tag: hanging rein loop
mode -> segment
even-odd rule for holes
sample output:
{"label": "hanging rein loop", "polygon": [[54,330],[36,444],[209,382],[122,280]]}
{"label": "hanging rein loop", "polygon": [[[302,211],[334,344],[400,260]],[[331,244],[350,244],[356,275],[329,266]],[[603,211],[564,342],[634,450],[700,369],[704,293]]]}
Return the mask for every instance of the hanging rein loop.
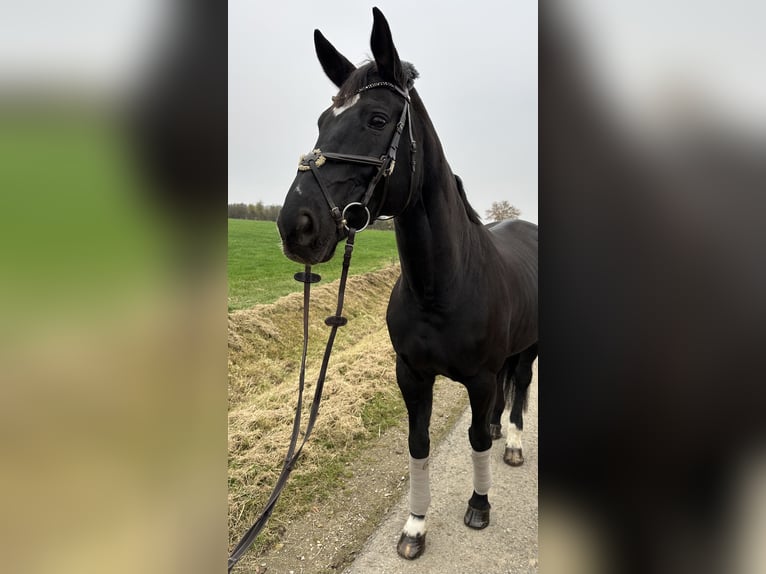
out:
{"label": "hanging rein loop", "polygon": [[309,318],[310,284],[319,282],[321,278],[318,274],[312,273],[310,265],[306,265],[304,271],[295,274],[295,279],[304,284],[303,343],[299,379],[298,396],[291,438],[279,478],[263,510],[254,523],[237,544],[228,559],[228,572],[230,572],[253,543],[269,519],[293,468],[310,436],[316,421],[331,353],[338,328],[347,324],[347,318],[342,316],[347,278],[357,230],[351,227],[346,242],[335,315],[325,318],[325,324],[331,327],[315,389],[313,400],[310,407],[309,416],[303,438],[299,446],[297,444],[300,428],[305,380],[306,363],[309,335]]}
{"label": "hanging rein loop", "polygon": [[[229,574],[250,547],[269,519],[293,468],[310,436],[317,418],[324,383],[332,349],[338,328],[347,324],[347,319],[342,314],[347,279],[356,233],[364,230],[370,223],[371,216],[368,206],[374,191],[381,178],[388,178],[393,172],[400,138],[407,119],[411,142],[411,174],[409,194],[402,212],[409,204],[414,186],[416,144],[413,138],[411,114],[409,110],[410,99],[407,91],[387,82],[375,82],[357,90],[357,94],[366,90],[381,87],[392,89],[404,98],[405,104],[387,153],[380,158],[347,154],[322,152],[318,148],[300,158],[299,171],[311,171],[317,181],[330,209],[332,216],[339,228],[348,230],[335,315],[325,318],[325,324],[331,327],[322,362],[302,442],[298,446],[305,381],[305,370],[309,331],[310,284],[320,281],[320,276],[311,272],[311,266],[306,264],[305,271],[294,274],[297,281],[304,283],[303,344],[296,411],[291,438],[279,478],[263,510],[254,523],[237,544],[227,560]],[[335,204],[321,178],[318,170],[328,159],[375,166],[378,170],[368,187],[361,201],[348,203],[341,211]],[[386,187],[381,203],[381,208],[385,200]]]}
{"label": "hanging rein loop", "polygon": [[[357,232],[364,231],[372,218],[368,205],[380,180],[385,177],[385,185],[380,203],[381,209],[387,195],[389,178],[396,167],[396,157],[401,136],[406,126],[409,130],[410,142],[410,159],[411,171],[409,191],[406,202],[400,213],[408,207],[414,190],[417,146],[412,129],[412,116],[410,108],[410,97],[408,91],[388,82],[381,81],[369,84],[357,90],[355,94],[377,88],[387,88],[393,90],[404,99],[404,105],[386,154],[378,157],[331,152],[324,152],[318,148],[307,154],[301,156],[298,167],[298,171],[311,171],[320,188],[338,228],[348,230],[355,228]],[[328,159],[337,161],[377,167],[378,171],[368,185],[365,193],[360,201],[348,203],[342,210],[337,207],[322,180],[318,170]]]}

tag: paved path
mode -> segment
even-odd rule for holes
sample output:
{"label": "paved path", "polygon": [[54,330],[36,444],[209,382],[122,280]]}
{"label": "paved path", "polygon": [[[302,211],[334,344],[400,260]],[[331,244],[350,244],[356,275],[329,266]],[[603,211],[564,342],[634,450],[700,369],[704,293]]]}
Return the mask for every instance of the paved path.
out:
{"label": "paved path", "polygon": [[[432,499],[428,517],[427,547],[424,554],[415,561],[406,561],[397,555],[395,547],[408,512],[407,495],[392,508],[378,529],[368,540],[351,566],[343,574],[395,574],[424,573],[443,574],[528,574],[537,572],[538,551],[537,534],[538,527],[537,478],[537,369],[535,364],[534,377],[529,393],[528,411],[525,415],[524,444],[525,464],[515,469],[503,463],[504,438],[493,443],[492,467],[493,485],[490,491],[490,501],[492,505],[491,523],[485,530],[475,531],[464,526],[463,517],[472,489],[472,474],[467,430],[470,425],[470,409],[466,410],[450,433],[431,455],[431,485]],[[503,415],[503,433],[508,428],[508,410]]]}

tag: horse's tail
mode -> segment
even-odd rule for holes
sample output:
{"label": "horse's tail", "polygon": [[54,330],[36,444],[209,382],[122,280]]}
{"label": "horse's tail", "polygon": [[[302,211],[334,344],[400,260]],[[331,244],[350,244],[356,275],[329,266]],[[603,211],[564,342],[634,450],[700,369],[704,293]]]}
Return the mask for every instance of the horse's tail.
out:
{"label": "horse's tail", "polygon": [[503,397],[506,408],[510,409],[515,395],[513,380],[514,382],[514,371],[517,361],[517,357],[510,357],[506,359],[500,373],[500,377],[503,382]]}
{"label": "horse's tail", "polygon": [[[503,367],[502,375],[504,378],[504,394],[506,407],[510,409],[516,400],[522,401],[521,408],[525,413],[527,409],[528,388],[531,381],[530,375],[532,364],[537,356],[537,345],[536,343],[521,353],[520,356],[507,359]],[[519,377],[519,371],[523,372]]]}

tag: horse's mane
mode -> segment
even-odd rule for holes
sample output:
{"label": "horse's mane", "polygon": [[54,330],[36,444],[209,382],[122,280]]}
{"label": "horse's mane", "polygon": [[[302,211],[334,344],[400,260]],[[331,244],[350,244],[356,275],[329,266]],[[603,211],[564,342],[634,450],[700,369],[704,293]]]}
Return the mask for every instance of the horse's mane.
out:
{"label": "horse's mane", "polygon": [[478,224],[482,223],[479,215],[469,203],[466,196],[463,185],[462,179],[458,175],[454,175],[457,186],[459,196],[464,206],[469,219],[473,223]]}

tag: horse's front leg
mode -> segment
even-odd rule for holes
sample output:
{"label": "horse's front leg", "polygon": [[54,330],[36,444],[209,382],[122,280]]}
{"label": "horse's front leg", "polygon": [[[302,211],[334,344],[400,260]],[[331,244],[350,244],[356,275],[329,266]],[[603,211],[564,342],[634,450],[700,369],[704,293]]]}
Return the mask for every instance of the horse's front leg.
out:
{"label": "horse's front leg", "polygon": [[434,378],[419,377],[397,356],[397,380],[408,411],[409,427],[409,472],[410,476],[409,499],[409,516],[405,524],[397,546],[397,553],[406,559],[415,559],[425,551],[426,522],[425,518],[430,502],[429,458],[430,448],[429,428],[432,406]]}
{"label": "horse's front leg", "polygon": [[490,417],[495,401],[496,377],[491,373],[486,373],[464,383],[468,390],[472,414],[472,421],[469,430],[469,439],[472,449],[473,475],[473,493],[468,503],[468,507],[464,517],[464,523],[468,526],[475,529],[482,529],[489,525],[491,506],[488,499],[488,494],[491,484],[490,460],[492,440],[490,432]]}

